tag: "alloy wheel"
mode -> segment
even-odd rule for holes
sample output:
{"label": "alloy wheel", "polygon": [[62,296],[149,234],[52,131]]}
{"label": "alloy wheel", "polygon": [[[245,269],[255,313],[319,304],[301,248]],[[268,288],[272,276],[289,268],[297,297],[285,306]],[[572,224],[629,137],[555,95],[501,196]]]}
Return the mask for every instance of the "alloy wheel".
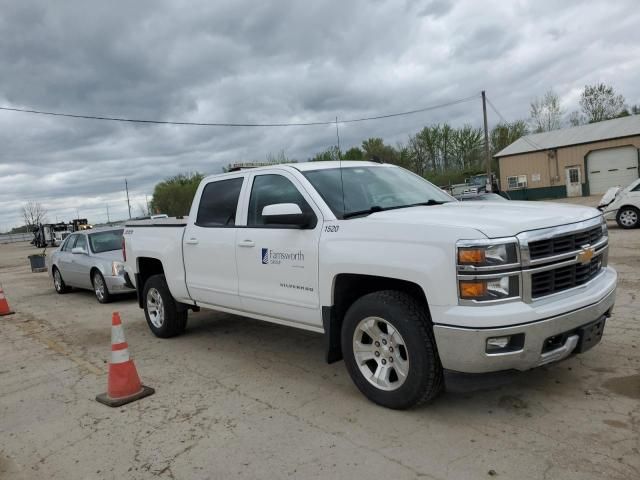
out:
{"label": "alloy wheel", "polygon": [[161,295],[159,291],[155,288],[150,288],[148,291],[146,300],[147,304],[147,310],[150,322],[157,328],[161,328],[164,322],[164,307]]}
{"label": "alloy wheel", "polygon": [[620,222],[626,227],[631,227],[635,226],[638,222],[638,215],[636,211],[628,209],[621,212],[619,218]]}
{"label": "alloy wheel", "polygon": [[391,391],[398,389],[403,385],[409,372],[409,359],[406,343],[398,331],[392,324],[380,317],[367,317],[360,321],[354,332],[353,341],[353,349],[355,360],[360,371],[369,383],[382,390]]}
{"label": "alloy wheel", "polygon": [[105,297],[105,285],[101,276],[102,275],[96,274],[93,281],[95,293],[98,300],[103,301]]}

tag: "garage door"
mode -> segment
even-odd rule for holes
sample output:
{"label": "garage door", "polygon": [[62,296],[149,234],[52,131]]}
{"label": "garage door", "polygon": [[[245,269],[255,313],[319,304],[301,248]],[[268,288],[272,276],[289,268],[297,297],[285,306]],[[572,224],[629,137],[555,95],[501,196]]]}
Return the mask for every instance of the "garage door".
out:
{"label": "garage door", "polygon": [[588,171],[589,189],[591,194],[605,193],[610,187],[619,185],[625,187],[638,178],[639,174],[638,169],[638,150],[634,147],[622,147],[595,151],[588,154],[587,165]]}

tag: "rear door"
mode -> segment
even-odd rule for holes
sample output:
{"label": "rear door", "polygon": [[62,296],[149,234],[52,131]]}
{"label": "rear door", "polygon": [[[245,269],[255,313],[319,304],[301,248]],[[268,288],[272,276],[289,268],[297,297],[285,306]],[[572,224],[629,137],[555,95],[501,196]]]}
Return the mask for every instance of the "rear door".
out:
{"label": "rear door", "polygon": [[211,181],[199,187],[200,194],[197,211],[192,211],[190,216],[196,219],[187,225],[183,239],[183,252],[186,282],[190,297],[200,304],[237,309],[241,307],[238,295],[238,280],[235,253],[236,219],[238,211],[238,203],[244,180],[244,174],[239,175]]}
{"label": "rear door", "polygon": [[[247,193],[247,216],[246,227],[238,230],[236,253],[238,265],[239,291],[244,310],[284,320],[298,322],[314,326],[321,326],[318,285],[318,246],[323,221],[320,211],[295,177],[287,171],[275,170],[251,174],[250,189]],[[261,213],[265,206],[280,203],[294,203],[300,206],[303,213],[311,213],[316,219],[314,228],[302,229],[293,226],[266,225]]]}
{"label": "rear door", "polygon": [[83,288],[92,288],[89,272],[89,261],[87,236],[83,233],[79,233],[75,242],[73,248],[80,248],[84,249],[85,253],[69,253],[70,263],[68,268],[69,272],[69,279],[75,286]]}

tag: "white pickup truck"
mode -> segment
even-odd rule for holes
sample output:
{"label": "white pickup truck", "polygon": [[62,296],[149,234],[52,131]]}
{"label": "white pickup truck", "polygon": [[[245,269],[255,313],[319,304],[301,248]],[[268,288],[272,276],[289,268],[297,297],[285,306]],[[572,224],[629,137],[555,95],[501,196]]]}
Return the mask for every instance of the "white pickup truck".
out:
{"label": "white pickup truck", "polygon": [[530,369],[588,350],[601,339],[606,318],[613,312],[617,275],[608,265],[608,232],[601,213],[595,209],[571,205],[530,202],[459,202],[419,176],[392,165],[364,162],[312,162],[259,168],[206,177],[198,187],[188,219],[171,218],[127,223],[123,243],[127,272],[137,287],[139,303],[155,336],[170,337],[185,331],[188,310],[207,308],[313,331],[324,335],[328,363],[343,359],[356,386],[372,401],[391,408],[407,408],[434,398],[443,388],[443,369],[473,373]]}

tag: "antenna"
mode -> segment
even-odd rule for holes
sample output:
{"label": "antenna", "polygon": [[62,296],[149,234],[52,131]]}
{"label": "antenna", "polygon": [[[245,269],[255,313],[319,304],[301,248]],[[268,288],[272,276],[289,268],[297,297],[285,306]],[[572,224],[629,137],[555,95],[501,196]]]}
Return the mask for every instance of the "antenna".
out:
{"label": "antenna", "polygon": [[343,208],[343,218],[346,213],[345,199],[344,190],[344,185],[342,167],[342,163],[340,147],[340,141],[338,123],[338,119],[337,115],[335,120],[336,128],[337,144],[338,150],[339,168],[340,174],[341,188]]}

